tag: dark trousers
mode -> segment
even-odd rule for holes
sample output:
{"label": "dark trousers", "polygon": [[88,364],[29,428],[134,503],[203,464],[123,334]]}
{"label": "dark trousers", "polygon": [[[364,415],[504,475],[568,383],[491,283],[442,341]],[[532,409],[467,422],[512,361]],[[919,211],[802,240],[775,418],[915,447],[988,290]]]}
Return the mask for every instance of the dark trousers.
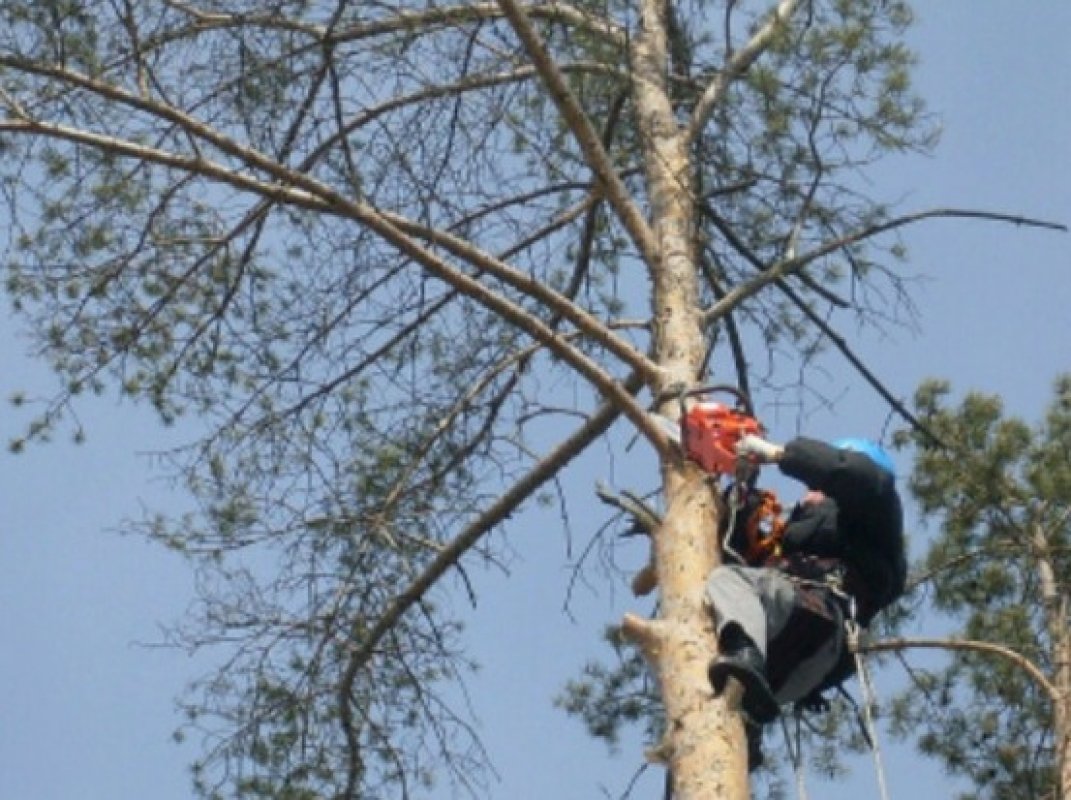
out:
{"label": "dark trousers", "polygon": [[776,569],[724,565],[713,570],[707,582],[706,593],[720,634],[728,624],[736,624],[746,633],[764,655],[768,680],[777,700],[783,704],[803,698],[816,688],[839,661],[844,645],[844,615],[837,597],[825,586],[792,578]]}

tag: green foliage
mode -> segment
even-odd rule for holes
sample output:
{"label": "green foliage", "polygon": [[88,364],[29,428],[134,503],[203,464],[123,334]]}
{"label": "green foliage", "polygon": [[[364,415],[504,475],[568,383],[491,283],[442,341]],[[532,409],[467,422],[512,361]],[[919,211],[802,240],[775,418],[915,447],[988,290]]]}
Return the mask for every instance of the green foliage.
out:
{"label": "green foliage", "polygon": [[[626,338],[642,352],[651,345],[649,285],[634,245],[602,203],[582,207],[593,195],[592,172],[509,26],[480,3],[398,2],[217,0],[201,3],[14,0],[0,4],[0,78],[6,115],[28,126],[1,139],[6,291],[61,381],[56,398],[20,409],[36,413],[11,449],[52,438],[66,423],[83,435],[73,411],[82,395],[114,390],[191,433],[192,443],[162,461],[195,498],[196,512],[178,519],[147,518],[138,529],[192,560],[203,596],[175,637],[188,647],[215,646],[227,652],[226,668],[198,683],[187,700],[191,731],[206,740],[196,784],[204,797],[396,796],[443,777],[461,787],[479,786],[483,754],[465,720],[440,691],[468,674],[449,583],[441,581],[372,645],[369,633],[504,491],[515,485],[600,398],[559,361],[534,350],[528,333],[440,279],[353,210],[356,202],[460,238],[485,253],[500,254],[535,284],[554,287],[606,327],[629,321]],[[857,173],[883,154],[928,146],[933,138],[909,80],[912,58],[901,43],[908,7],[886,0],[812,2],[775,36],[772,48],[733,83],[694,145],[694,172],[682,184],[702,207],[695,236],[709,269],[705,303],[753,276],[760,266],[887,219],[888,208],[859,190]],[[639,206],[649,207],[628,61],[636,7],[622,0],[531,5],[533,18]],[[673,5],[670,98],[681,121],[760,21],[751,3]],[[882,319],[903,284],[885,265],[904,254],[856,244],[812,266],[814,281],[798,283],[804,305],[827,309],[836,286],[847,286],[865,319],[876,290]],[[760,342],[758,381],[781,385],[781,357],[811,359],[824,342],[800,307],[765,291],[745,302],[737,318]],[[611,740],[618,718],[655,726],[657,706],[625,689],[642,674],[625,654],[626,676],[595,668],[563,703]],[[556,312],[426,235],[410,241],[564,336],[618,379],[624,370],[599,342],[584,339]],[[461,566],[495,561],[491,516],[456,557]]]}
{"label": "green foliage", "polygon": [[[697,144],[707,257],[724,289],[754,274],[758,264],[774,264],[791,250],[799,253],[850,228],[861,229],[888,219],[889,209],[854,185],[854,176],[888,152],[927,151],[935,143],[935,130],[910,82],[914,56],[903,43],[903,34],[913,18],[905,2],[809,3],[804,24],[783,29],[772,50],[730,89],[731,99]],[[889,282],[892,292],[873,291],[876,284],[890,279],[887,263],[905,259],[904,249],[893,241],[886,250],[848,248],[810,268],[826,290],[848,283],[852,290],[852,305],[865,312],[898,312],[891,298],[903,298],[903,288],[895,278]],[[828,344],[799,303],[782,292],[762,293],[743,308],[748,320],[754,319],[771,353],[790,352],[806,361],[816,356]],[[720,40],[708,36],[710,49],[699,48],[694,72],[707,76],[719,68]],[[797,289],[800,299],[821,308],[829,298],[812,293],[810,284]],[[709,19],[706,24],[688,30],[720,30],[720,21]],[[750,26],[743,20],[734,35],[739,43]],[[735,231],[740,243],[726,242],[725,225]],[[756,181],[754,191],[733,190]],[[798,219],[796,227],[785,227],[785,219]]]}
{"label": "green foliage", "polygon": [[[930,382],[919,388],[914,401],[923,422],[946,446],[936,446],[920,431],[901,431],[900,443],[915,445],[917,456],[910,487],[924,516],[939,528],[924,562],[934,606],[944,612],[957,637],[1003,645],[1033,661],[1052,681],[1060,681],[1058,653],[1067,645],[1069,587],[1071,583],[1071,464],[1071,414],[1067,377],[1060,378],[1045,421],[1034,427],[1006,415],[999,398],[972,392],[952,407],[948,383]],[[1045,796],[1054,790],[1054,707],[1044,692],[1016,663],[975,653],[955,652],[945,668],[914,672],[914,689],[898,701],[895,714],[901,735],[917,739],[921,750],[942,760],[950,772],[966,777],[973,788],[969,798],[1029,798]]]}
{"label": "green foliage", "polygon": [[605,641],[610,644],[616,657],[615,665],[611,667],[594,661],[586,665],[581,676],[569,682],[555,702],[569,715],[579,717],[593,737],[604,740],[611,747],[617,746],[624,727],[641,724],[645,739],[653,744],[658,740],[664,725],[662,707],[642,656],[623,639],[620,627],[611,627],[605,632]]}

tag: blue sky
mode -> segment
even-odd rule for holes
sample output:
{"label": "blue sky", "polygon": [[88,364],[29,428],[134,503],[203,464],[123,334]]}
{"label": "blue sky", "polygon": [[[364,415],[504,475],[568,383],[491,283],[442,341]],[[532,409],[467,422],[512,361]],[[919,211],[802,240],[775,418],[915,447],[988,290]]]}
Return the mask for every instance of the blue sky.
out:
{"label": "blue sky", "polygon": [[[176,557],[113,531],[123,518],[138,517],[143,507],[181,508],[182,498],[155,480],[145,452],[161,447],[161,433],[145,413],[107,398],[88,403],[79,410],[90,437],[80,448],[61,441],[16,457],[0,454],[4,509],[0,543],[0,800],[189,798],[186,764],[193,752],[169,740],[176,724],[172,698],[196,671],[186,654],[141,646],[159,639],[159,624],[178,618],[191,598],[191,577]],[[982,0],[944,0],[920,5],[920,24],[912,39],[920,55],[919,87],[943,125],[943,139],[933,158],[903,158],[870,174],[876,193],[902,197],[905,212],[939,206],[993,210],[1071,223],[1071,48],[1071,6],[1062,0],[1033,0],[1028,4]],[[572,621],[560,612],[570,579],[570,555],[553,517],[517,528],[510,575],[488,574],[482,580],[482,602],[470,616],[470,640],[483,669],[469,684],[471,699],[499,777],[490,795],[517,799],[601,797],[600,781],[615,798],[642,757],[634,743],[626,742],[614,758],[549,703],[586,658],[598,653],[597,632],[629,609],[647,610],[629,597],[626,586],[604,583],[578,589]],[[926,276],[914,295],[920,314],[918,331],[897,330],[853,342],[895,392],[906,397],[925,376],[947,376],[958,386],[1001,394],[1010,412],[1035,420],[1044,409],[1055,374],[1071,369],[1071,236],[981,222],[941,220],[922,223],[905,234],[914,271]],[[808,432],[820,436],[878,433],[886,413],[872,391],[855,381],[833,411],[808,418]],[[886,741],[892,797],[945,798],[950,793],[938,770]],[[47,380],[5,318],[0,396],[19,388],[46,390]],[[811,780],[811,795],[824,798],[871,796],[876,784],[865,760],[851,778],[836,788]],[[603,509],[593,501],[573,518],[574,552],[603,520]],[[590,476],[648,485],[650,476],[634,476],[632,464],[589,463]],[[794,421],[785,420],[773,436],[794,434]],[[5,439],[17,431],[9,416],[0,427]],[[656,796],[659,780],[651,779],[640,796]],[[847,376],[843,370],[829,376],[831,388]]]}

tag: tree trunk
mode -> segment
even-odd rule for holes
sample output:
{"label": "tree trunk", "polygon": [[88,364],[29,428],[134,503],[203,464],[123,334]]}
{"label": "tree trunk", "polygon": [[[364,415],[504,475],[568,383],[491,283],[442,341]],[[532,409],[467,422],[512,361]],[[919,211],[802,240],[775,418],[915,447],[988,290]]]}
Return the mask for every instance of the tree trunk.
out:
{"label": "tree trunk", "polygon": [[[1060,674],[1057,686],[1060,699],[1054,714],[1055,738],[1057,745],[1057,766],[1061,800],[1071,800],[1071,680],[1069,666],[1071,662],[1071,646],[1065,634],[1058,665]],[[1067,618],[1067,605],[1065,601],[1063,609],[1065,621]]]}
{"label": "tree trunk", "polygon": [[1054,615],[1057,619],[1059,635],[1057,640],[1053,642],[1055,674],[1054,679],[1058,697],[1054,710],[1054,740],[1056,744],[1056,771],[1061,800],[1071,800],[1071,631],[1069,631],[1068,599],[1065,595],[1058,598],[1058,606]]}
{"label": "tree trunk", "polygon": [[[745,738],[738,714],[731,712],[724,699],[714,699],[706,671],[716,649],[712,620],[703,600],[705,580],[718,559],[716,499],[704,474],[695,466],[670,459],[662,467],[666,513],[664,522],[653,538],[655,562],[661,590],[660,618],[649,621],[627,616],[624,629],[641,645],[659,680],[666,713],[666,729],[659,753],[671,771],[674,800],[744,799],[748,797]],[[693,171],[689,161],[686,133],[679,125],[670,102],[665,79],[668,61],[666,5],[658,0],[646,0],[632,53],[636,92],[636,109],[645,157],[651,224],[659,247],[658,262],[650,265],[655,326],[654,356],[663,374],[659,392],[681,385],[693,386],[700,377],[706,341],[700,313],[694,218]]]}
{"label": "tree trunk", "polygon": [[1071,800],[1071,630],[1069,630],[1068,597],[1061,593],[1051,559],[1048,536],[1041,522],[1034,525],[1033,537],[1034,553],[1036,557],[1040,591],[1052,652],[1053,673],[1051,681],[1056,691],[1053,713],[1055,756],[1054,770],[1061,800]]}

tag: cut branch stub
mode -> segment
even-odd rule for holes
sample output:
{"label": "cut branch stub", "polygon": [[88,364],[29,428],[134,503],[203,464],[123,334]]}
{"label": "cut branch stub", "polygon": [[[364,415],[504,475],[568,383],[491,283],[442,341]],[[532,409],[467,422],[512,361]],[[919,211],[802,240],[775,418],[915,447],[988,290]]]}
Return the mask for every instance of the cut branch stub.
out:
{"label": "cut branch stub", "polygon": [[[638,496],[627,490],[617,493],[613,492],[606,484],[600,481],[596,486],[596,495],[605,503],[620,509],[632,518],[632,526],[627,533],[641,533],[651,536],[655,535],[662,523],[662,517]],[[631,583],[631,590],[636,597],[648,596],[658,585],[656,565],[651,551],[647,564],[637,572]]]}

